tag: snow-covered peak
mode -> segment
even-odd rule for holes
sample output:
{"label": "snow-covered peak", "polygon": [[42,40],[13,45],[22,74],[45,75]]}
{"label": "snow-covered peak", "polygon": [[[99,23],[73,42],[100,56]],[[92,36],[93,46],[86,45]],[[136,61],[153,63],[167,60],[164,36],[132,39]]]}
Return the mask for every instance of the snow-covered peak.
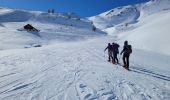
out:
{"label": "snow-covered peak", "polygon": [[117,25],[119,25],[125,23],[135,23],[138,18],[140,14],[140,13],[136,7],[134,6],[126,6],[124,7],[119,7],[106,12],[101,14],[97,16],[91,17],[90,20],[92,20],[97,27],[101,29],[104,29],[116,26]]}
{"label": "snow-covered peak", "polygon": [[28,12],[21,10],[17,10],[7,9],[5,8],[3,9],[4,8],[0,9],[0,20],[1,24],[3,22],[22,22],[27,21],[32,18],[34,14],[30,12]]}
{"label": "snow-covered peak", "polygon": [[[42,45],[50,43],[53,43],[50,41],[59,41],[57,42],[66,41],[71,41],[76,40],[85,39],[89,37],[97,36],[104,33],[97,29],[96,29],[91,22],[86,19],[82,19],[74,13],[52,13],[37,11],[29,11],[16,9],[0,8],[0,50],[9,49],[11,49],[29,47],[36,45]],[[32,32],[24,30],[23,27],[28,24],[29,24],[36,28],[38,30],[40,30],[40,32]]]}
{"label": "snow-covered peak", "polygon": [[144,3],[133,5],[126,6],[122,7],[119,7],[95,16],[88,18],[93,22],[95,26],[106,32],[110,35],[114,36],[122,45],[125,40],[127,40],[132,44],[134,48],[140,49],[147,50],[154,52],[162,53],[168,55],[170,54],[169,52],[170,48],[167,46],[170,41],[169,40],[169,32],[170,20],[169,22],[170,14],[170,0],[151,0],[149,1]]}
{"label": "snow-covered peak", "polygon": [[[170,56],[154,53],[155,51],[159,52],[160,51],[165,54],[169,54],[170,48],[168,47],[170,42],[169,36],[170,28],[170,14],[169,10],[156,13],[139,20],[140,25],[131,31],[126,33],[121,33],[117,38],[121,39],[118,41],[113,37],[100,35],[101,31],[97,30],[95,31],[90,28],[90,22],[85,19],[77,19],[74,14],[51,13],[37,12],[31,12],[20,10],[0,9],[0,77],[0,100],[170,100],[170,71],[169,67],[170,63]],[[133,52],[130,56],[129,71],[122,67],[123,63],[121,55],[118,55],[119,60],[119,64],[113,64],[107,61],[108,60],[108,56],[107,52],[103,52],[107,45],[107,43],[118,42],[121,48],[125,39],[132,45]],[[109,17],[119,19],[119,24],[122,24],[121,19],[126,22],[133,21],[139,10],[134,13],[136,6],[128,6],[115,9],[115,11],[109,11],[100,15],[102,18]],[[39,33],[28,30],[17,30],[25,25],[28,27],[34,26],[35,28],[41,30],[37,32]],[[119,26],[109,28],[108,31],[117,30]],[[125,12],[120,15],[124,17],[117,17],[115,16],[121,12]],[[152,52],[147,52],[146,50],[154,51]],[[145,50],[137,50],[141,48]],[[32,48],[34,47],[41,47],[39,48]],[[122,48],[118,49],[122,51]]]}
{"label": "snow-covered peak", "polygon": [[139,11],[140,9],[141,15],[141,17],[145,17],[152,14],[165,10],[169,10],[170,8],[170,0],[152,0],[148,2],[140,5],[139,7],[137,4]]}
{"label": "snow-covered peak", "polygon": [[2,8],[0,6],[0,15],[12,12],[14,10],[10,9]]}
{"label": "snow-covered peak", "polygon": [[156,13],[149,16],[145,18],[143,18],[141,26],[134,29],[130,31],[124,32],[118,35],[119,39],[123,44],[124,40],[129,40],[129,41],[133,46],[135,48],[146,50],[148,50],[154,52],[162,53],[168,55],[170,55],[170,49],[169,45],[170,39],[169,41],[170,33],[169,35],[170,28],[169,30],[170,24],[170,19],[169,21],[170,15],[170,11],[161,11],[163,12]]}
{"label": "snow-covered peak", "polygon": [[140,19],[155,13],[165,10],[169,10],[170,8],[170,0],[150,0],[152,1],[147,1],[149,2],[139,4],[126,6],[115,8],[109,11],[103,13],[96,16],[90,17],[89,19],[93,22],[96,27],[101,29],[104,30],[108,28],[114,27],[118,26],[118,27],[123,25],[123,27],[128,25],[126,24],[132,24],[138,22]]}
{"label": "snow-covered peak", "polygon": [[15,9],[1,8],[0,11],[0,20],[1,24],[3,22],[19,22],[34,21],[44,23],[49,23],[65,25],[82,27],[87,28],[85,27],[90,27],[93,25],[90,22],[88,23],[83,20],[83,22],[80,17],[74,13],[50,13],[38,11],[28,11]]}

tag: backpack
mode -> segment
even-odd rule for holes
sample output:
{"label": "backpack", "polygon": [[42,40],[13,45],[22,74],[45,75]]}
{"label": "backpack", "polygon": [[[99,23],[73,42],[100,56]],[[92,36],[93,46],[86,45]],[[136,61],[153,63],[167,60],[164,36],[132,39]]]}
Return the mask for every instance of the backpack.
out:
{"label": "backpack", "polygon": [[114,44],[113,48],[116,53],[119,53],[119,48],[118,50],[119,46],[118,44]]}
{"label": "backpack", "polygon": [[112,48],[112,45],[109,45],[108,47],[108,51],[109,49],[111,52]]}
{"label": "backpack", "polygon": [[131,45],[127,45],[126,48],[125,53],[127,54],[131,54],[132,52],[132,46]]}

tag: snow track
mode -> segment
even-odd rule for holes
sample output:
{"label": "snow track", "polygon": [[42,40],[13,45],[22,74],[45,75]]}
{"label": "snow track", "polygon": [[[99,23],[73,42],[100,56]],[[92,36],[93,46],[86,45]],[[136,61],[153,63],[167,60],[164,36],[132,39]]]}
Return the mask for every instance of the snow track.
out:
{"label": "snow track", "polygon": [[[114,65],[107,62],[103,55],[104,44],[100,43],[104,41],[102,39],[94,39],[82,42],[74,43],[60,44],[47,46],[47,47],[18,50],[15,53],[11,50],[1,51],[0,59],[0,100],[161,100],[169,100],[170,96],[170,75],[165,73],[170,72],[164,69],[160,72],[145,63],[144,64],[140,64],[132,58],[133,61],[130,67],[131,72],[126,70],[118,65]],[[138,57],[138,53],[134,54]],[[140,54],[142,53],[140,50]]]}
{"label": "snow track", "polygon": [[[90,17],[95,22],[92,24],[91,22],[85,19],[82,19],[71,14],[71,19],[69,14],[64,14],[58,13],[54,14],[50,14],[42,12],[32,12],[2,8],[0,8],[0,78],[0,100],[170,100],[170,71],[169,67],[170,63],[169,49],[167,48],[169,27],[168,18],[169,20],[169,0],[153,0],[149,2],[139,5],[119,7],[95,17]],[[104,52],[107,43],[118,42],[122,47],[123,45],[124,39],[129,41],[133,48],[133,52],[130,58],[130,71],[128,71],[119,65],[114,65],[111,63],[107,62],[107,52]],[[24,31],[17,31],[28,23],[41,30],[39,33],[35,33]],[[116,34],[112,37],[106,36],[105,33],[99,30],[93,31],[92,29],[94,28],[93,24],[103,29],[109,33],[125,32],[118,35]],[[164,51],[153,53],[159,49]],[[162,32],[166,33],[163,36]],[[163,28],[159,26],[166,26]],[[146,7],[151,10],[145,9]],[[153,8],[159,8],[154,10]],[[165,44],[163,45],[158,45],[159,44]],[[145,48],[152,47],[149,49]],[[156,36],[160,38],[155,38]]]}

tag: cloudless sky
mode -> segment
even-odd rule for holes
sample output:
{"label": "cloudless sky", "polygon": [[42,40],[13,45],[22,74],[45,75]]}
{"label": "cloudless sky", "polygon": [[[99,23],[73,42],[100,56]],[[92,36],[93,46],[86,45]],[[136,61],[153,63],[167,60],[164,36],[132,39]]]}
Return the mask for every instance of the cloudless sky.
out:
{"label": "cloudless sky", "polygon": [[16,8],[17,9],[33,10],[48,11],[46,10],[55,8],[55,11],[60,12],[74,12],[79,15],[83,17],[93,16],[101,13],[116,7],[122,6],[126,5],[139,3],[148,1],[150,0],[0,0],[0,7]]}

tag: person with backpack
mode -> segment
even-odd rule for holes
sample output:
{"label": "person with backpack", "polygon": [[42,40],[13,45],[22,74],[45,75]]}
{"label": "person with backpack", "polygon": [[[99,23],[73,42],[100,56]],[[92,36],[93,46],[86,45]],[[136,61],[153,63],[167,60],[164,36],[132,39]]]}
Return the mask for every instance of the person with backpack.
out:
{"label": "person with backpack", "polygon": [[109,61],[113,60],[112,51],[112,46],[109,42],[108,45],[105,49],[104,51],[108,50],[108,61],[111,62]]}
{"label": "person with backpack", "polygon": [[118,58],[117,57],[118,53],[119,55],[119,44],[115,43],[112,43],[113,53],[113,64],[118,64],[119,62]]}
{"label": "person with backpack", "polygon": [[123,53],[123,63],[124,63],[123,67],[125,67],[128,71],[129,69],[129,59],[131,52],[132,54],[132,49],[131,45],[128,45],[128,41],[125,41],[124,44],[123,50],[121,52],[121,56]]}

